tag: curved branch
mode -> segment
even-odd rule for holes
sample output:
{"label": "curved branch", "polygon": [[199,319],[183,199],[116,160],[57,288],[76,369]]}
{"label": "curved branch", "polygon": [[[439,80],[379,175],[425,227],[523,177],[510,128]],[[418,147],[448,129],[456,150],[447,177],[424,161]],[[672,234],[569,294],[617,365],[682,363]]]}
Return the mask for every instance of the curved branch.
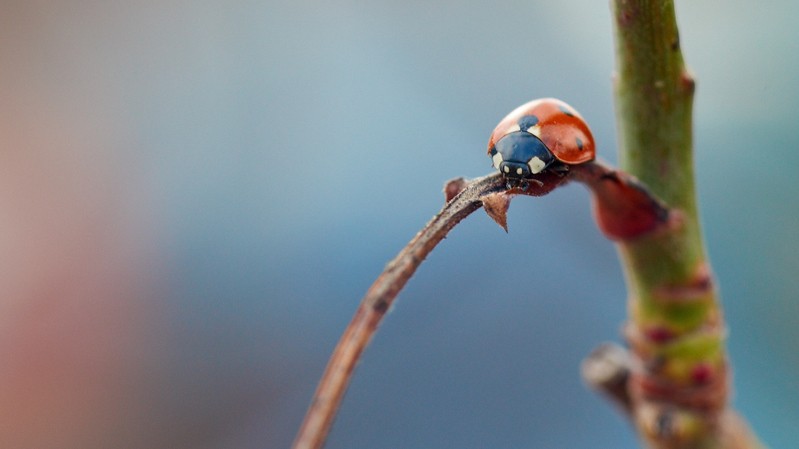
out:
{"label": "curved branch", "polygon": [[[459,180],[450,181],[445,188],[445,195],[451,199],[444,207],[407,245],[389,264],[368,290],[350,323],[343,334],[330,359],[293,446],[294,449],[317,449],[322,447],[351,378],[356,364],[381,321],[406,283],[426,257],[456,224],[482,206],[485,197],[505,190],[505,182],[499,172],[470,182]],[[453,193],[459,190],[458,194],[452,197]]]}

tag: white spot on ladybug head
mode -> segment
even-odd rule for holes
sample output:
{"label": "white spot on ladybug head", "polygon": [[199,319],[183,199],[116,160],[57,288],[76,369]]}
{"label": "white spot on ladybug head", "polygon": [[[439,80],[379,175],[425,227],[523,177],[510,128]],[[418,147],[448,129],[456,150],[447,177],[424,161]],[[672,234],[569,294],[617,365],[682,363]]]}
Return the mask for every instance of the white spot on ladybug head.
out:
{"label": "white spot on ladybug head", "polygon": [[503,162],[503,158],[501,154],[502,153],[496,152],[492,157],[493,166],[497,169],[499,169],[502,162]]}
{"label": "white spot on ladybug head", "polygon": [[506,165],[504,168],[504,172],[507,173],[511,172],[510,171],[509,167]]}
{"label": "white spot on ladybug head", "polygon": [[505,133],[506,134],[511,134],[509,133],[520,131],[520,127],[518,123],[510,127]]}
{"label": "white spot on ladybug head", "polygon": [[522,175],[523,171],[523,169],[521,168],[517,168],[516,170],[516,174],[518,175]]}
{"label": "white spot on ladybug head", "polygon": [[545,168],[546,164],[544,161],[539,158],[540,157],[534,156],[528,163],[529,168],[530,166],[531,173],[535,174],[539,173]]}
{"label": "white spot on ladybug head", "polygon": [[531,134],[539,138],[540,138],[540,134],[541,128],[539,125],[535,125],[528,128],[526,131]]}

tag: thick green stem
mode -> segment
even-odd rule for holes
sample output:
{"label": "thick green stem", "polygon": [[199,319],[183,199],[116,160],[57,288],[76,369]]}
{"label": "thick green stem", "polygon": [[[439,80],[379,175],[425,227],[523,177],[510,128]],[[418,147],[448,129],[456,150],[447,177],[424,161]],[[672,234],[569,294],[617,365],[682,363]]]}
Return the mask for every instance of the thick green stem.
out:
{"label": "thick green stem", "polygon": [[633,420],[646,443],[653,448],[746,448],[760,447],[756,440],[745,432],[738,434],[729,426],[742,426],[727,408],[729,369],[724,343],[725,329],[720,305],[705,252],[697,213],[692,154],[692,109],[694,82],[683,62],[673,0],[612,0],[617,60],[615,86],[621,168],[635,176],[675,212],[667,226],[644,236],[620,241],[618,245],[628,283],[630,322],[626,333],[633,353],[640,361],[641,368],[634,370],[629,381]]}
{"label": "thick green stem", "polygon": [[692,107],[694,82],[684,67],[672,1],[615,0],[614,15],[616,22],[617,71],[615,82],[620,160],[621,168],[639,178],[655,195],[680,212],[679,222],[668,232],[620,245],[632,292],[642,301],[649,301],[656,287],[691,284],[706,261],[696,207],[692,152]]}

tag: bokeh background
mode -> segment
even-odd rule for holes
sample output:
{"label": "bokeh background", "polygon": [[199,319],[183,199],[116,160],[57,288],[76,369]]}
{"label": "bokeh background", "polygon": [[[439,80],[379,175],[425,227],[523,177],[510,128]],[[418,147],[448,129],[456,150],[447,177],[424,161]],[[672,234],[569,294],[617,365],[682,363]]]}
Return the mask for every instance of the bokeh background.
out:
{"label": "bokeh background", "polygon": [[[593,1],[441,2],[324,2],[132,0],[128,2],[3,0],[0,15],[0,354],[0,447],[10,449],[190,448],[195,449],[285,448],[290,445],[329,354],[368,286],[387,262],[441,206],[443,181],[456,176],[479,176],[491,171],[484,145],[495,123],[515,106],[535,97],[557,96],[573,104],[591,124],[603,158],[615,161],[611,28],[607,3]],[[593,227],[587,193],[577,184],[540,199],[516,199],[506,235],[481,212],[459,226],[414,276],[366,353],[329,439],[328,448],[635,448],[637,442],[627,423],[579,381],[579,361],[601,341],[617,339],[625,314],[625,291],[614,247]],[[772,448],[798,447],[799,397],[799,206],[797,104],[799,97],[799,2],[763,1],[678,1],[683,51],[698,80],[695,121],[697,177],[708,248],[723,292],[735,373],[735,403]]]}

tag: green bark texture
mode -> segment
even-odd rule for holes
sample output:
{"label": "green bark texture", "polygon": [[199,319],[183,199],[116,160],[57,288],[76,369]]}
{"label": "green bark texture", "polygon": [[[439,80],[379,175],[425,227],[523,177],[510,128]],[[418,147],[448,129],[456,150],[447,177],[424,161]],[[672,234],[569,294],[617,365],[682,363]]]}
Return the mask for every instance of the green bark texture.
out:
{"label": "green bark texture", "polygon": [[625,332],[632,351],[640,363],[631,376],[628,387],[632,403],[632,418],[644,442],[651,448],[751,448],[762,447],[748,431],[746,425],[728,407],[730,370],[725,349],[725,330],[721,308],[704,247],[697,209],[692,152],[692,108],[695,82],[683,62],[673,0],[611,0],[616,52],[615,98],[619,138],[619,160],[622,169],[635,176],[674,211],[667,225],[647,235],[618,242],[628,288],[630,322]]}

